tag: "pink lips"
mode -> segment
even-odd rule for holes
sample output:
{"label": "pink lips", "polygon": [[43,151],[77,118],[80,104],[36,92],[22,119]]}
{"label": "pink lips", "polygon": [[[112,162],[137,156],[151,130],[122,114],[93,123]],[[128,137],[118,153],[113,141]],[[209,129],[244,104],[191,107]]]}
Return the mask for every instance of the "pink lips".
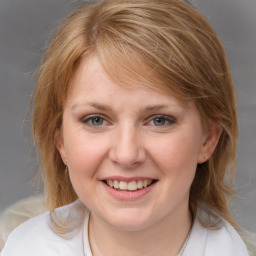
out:
{"label": "pink lips", "polygon": [[131,177],[127,178],[129,177],[114,176],[111,176],[107,177],[103,177],[105,178],[101,180],[112,180],[125,181],[130,182],[128,181],[139,180],[152,180],[152,178],[148,177]]}
{"label": "pink lips", "polygon": [[[102,182],[102,183],[108,193],[115,198],[119,200],[128,200],[126,201],[133,200],[137,200],[141,198],[150,192],[154,187],[156,183],[157,182],[155,182],[148,186],[143,188],[132,191],[126,190],[118,190],[108,185],[103,181]],[[143,177],[129,178],[120,177],[116,176],[115,177],[111,176],[113,177],[107,177],[103,180],[112,180],[125,181],[127,182],[137,180],[150,180],[150,178]]]}

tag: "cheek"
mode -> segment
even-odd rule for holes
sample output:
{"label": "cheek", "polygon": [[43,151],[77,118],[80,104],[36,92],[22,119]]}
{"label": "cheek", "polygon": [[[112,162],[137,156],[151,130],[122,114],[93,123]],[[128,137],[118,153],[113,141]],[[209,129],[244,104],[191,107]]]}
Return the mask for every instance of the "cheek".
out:
{"label": "cheek", "polygon": [[184,179],[193,179],[197,165],[197,160],[199,149],[199,140],[197,134],[191,133],[187,135],[183,133],[181,133],[156,141],[158,142],[153,144],[157,145],[155,147],[151,146],[151,150],[150,154],[152,158],[163,174],[166,175],[175,177],[175,180]]}
{"label": "cheek", "polygon": [[97,171],[102,163],[104,155],[103,148],[94,143],[90,143],[90,140],[85,140],[81,139],[78,135],[77,137],[74,136],[72,140],[68,142],[67,150],[69,165],[69,173],[72,184],[76,192],[81,199],[86,195],[90,195],[97,180]]}
{"label": "cheek", "polygon": [[106,145],[100,136],[90,135],[92,136],[85,136],[83,131],[77,131],[70,134],[66,134],[65,141],[65,146],[68,163],[70,169],[71,175],[85,175],[83,176],[93,175],[93,174],[102,161],[106,153]]}

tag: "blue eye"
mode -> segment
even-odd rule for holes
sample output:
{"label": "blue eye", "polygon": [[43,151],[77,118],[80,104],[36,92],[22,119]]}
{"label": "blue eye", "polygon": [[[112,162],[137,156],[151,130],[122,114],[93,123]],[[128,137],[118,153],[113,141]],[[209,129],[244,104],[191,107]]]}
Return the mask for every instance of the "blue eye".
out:
{"label": "blue eye", "polygon": [[82,122],[87,124],[91,126],[102,126],[106,124],[106,120],[102,117],[97,115],[92,115],[94,116],[89,116],[83,119]]}
{"label": "blue eye", "polygon": [[90,123],[95,126],[99,126],[103,125],[104,121],[103,118],[99,117],[94,117],[90,119]]}
{"label": "blue eye", "polygon": [[167,120],[163,118],[156,118],[152,120],[155,126],[162,126],[166,124]]}
{"label": "blue eye", "polygon": [[165,116],[159,115],[161,116],[157,116],[151,119],[150,124],[154,126],[167,126],[172,124],[175,123],[175,119],[171,117]]}

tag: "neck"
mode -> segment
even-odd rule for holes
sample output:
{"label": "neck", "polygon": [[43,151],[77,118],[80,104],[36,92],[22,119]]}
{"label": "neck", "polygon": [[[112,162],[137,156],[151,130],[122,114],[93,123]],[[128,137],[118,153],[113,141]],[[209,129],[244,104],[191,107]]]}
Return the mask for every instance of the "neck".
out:
{"label": "neck", "polygon": [[89,235],[91,248],[94,256],[117,256],[122,255],[126,256],[131,255],[135,256],[144,255],[150,256],[153,255],[161,255],[176,256],[187,237],[191,227],[191,218],[188,206],[186,211],[179,211],[167,216],[156,223],[140,230],[130,231],[118,230],[107,224],[98,217],[91,214],[89,225]]}

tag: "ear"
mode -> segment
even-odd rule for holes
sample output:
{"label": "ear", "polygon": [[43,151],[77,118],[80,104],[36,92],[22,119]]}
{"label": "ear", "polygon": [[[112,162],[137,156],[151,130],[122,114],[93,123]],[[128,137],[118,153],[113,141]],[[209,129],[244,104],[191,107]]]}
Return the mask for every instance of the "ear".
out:
{"label": "ear", "polygon": [[68,163],[65,149],[64,144],[62,133],[60,129],[59,129],[55,131],[55,144],[58,151],[65,165],[68,165]]}
{"label": "ear", "polygon": [[214,151],[217,145],[222,132],[222,128],[219,123],[215,122],[216,121],[211,121],[209,125],[206,127],[203,138],[201,149],[198,156],[198,164],[200,164],[206,161],[210,158]]}

